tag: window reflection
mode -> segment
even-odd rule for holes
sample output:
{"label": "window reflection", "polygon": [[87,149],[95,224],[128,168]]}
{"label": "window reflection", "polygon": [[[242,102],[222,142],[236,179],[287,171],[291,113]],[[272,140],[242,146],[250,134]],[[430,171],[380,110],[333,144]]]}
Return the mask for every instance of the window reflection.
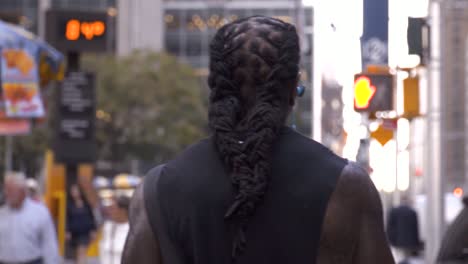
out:
{"label": "window reflection", "polygon": [[[183,59],[188,63],[197,68],[207,68],[209,63],[209,44],[217,30],[224,25],[235,20],[254,15],[261,15],[274,17],[289,23],[295,23],[295,10],[291,9],[283,8],[270,9],[266,8],[259,8],[255,9],[249,8],[227,8],[225,9],[208,7],[200,9],[188,7],[184,9],[179,7],[166,9],[164,14],[165,32],[165,43],[167,51]],[[312,67],[312,50],[313,46],[311,34],[307,34],[304,42],[303,67],[310,82]],[[313,19],[312,8],[305,8],[305,26],[311,26]]]}

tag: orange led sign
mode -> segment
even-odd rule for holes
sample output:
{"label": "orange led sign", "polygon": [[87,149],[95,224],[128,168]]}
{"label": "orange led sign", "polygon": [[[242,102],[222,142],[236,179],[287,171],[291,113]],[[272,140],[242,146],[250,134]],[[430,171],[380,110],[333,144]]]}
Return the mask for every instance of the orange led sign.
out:
{"label": "orange led sign", "polygon": [[106,30],[106,24],[102,21],[81,21],[77,19],[69,19],[66,24],[65,35],[66,39],[71,41],[75,41],[79,39],[83,36],[87,40],[92,40],[96,37],[103,36]]}

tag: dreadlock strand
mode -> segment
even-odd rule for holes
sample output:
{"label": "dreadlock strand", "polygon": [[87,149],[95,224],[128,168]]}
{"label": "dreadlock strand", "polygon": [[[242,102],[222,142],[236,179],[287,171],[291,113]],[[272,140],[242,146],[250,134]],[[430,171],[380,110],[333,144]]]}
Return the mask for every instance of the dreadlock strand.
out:
{"label": "dreadlock strand", "polygon": [[[216,34],[210,46],[210,74],[208,81],[211,91],[209,113],[209,125],[214,134],[214,141],[219,154],[229,172],[234,189],[234,199],[225,214],[225,219],[234,225],[235,231],[232,243],[232,257],[234,262],[246,249],[248,224],[267,191],[270,172],[272,148],[286,119],[290,107],[287,99],[289,91],[285,87],[288,81],[295,80],[298,74],[299,52],[298,37],[294,26],[275,19],[257,16],[239,20],[224,26]],[[254,99],[245,98],[241,91],[241,87],[246,87],[255,93]]]}

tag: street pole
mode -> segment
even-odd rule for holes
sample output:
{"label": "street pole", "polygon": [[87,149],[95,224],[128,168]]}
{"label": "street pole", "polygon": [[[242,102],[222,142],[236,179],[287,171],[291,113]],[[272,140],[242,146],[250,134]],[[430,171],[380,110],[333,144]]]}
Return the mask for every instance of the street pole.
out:
{"label": "street pole", "polygon": [[443,36],[441,24],[441,2],[433,0],[430,3],[429,13],[431,25],[431,48],[428,75],[427,109],[426,132],[426,138],[427,146],[425,170],[426,168],[426,202],[427,234],[425,251],[426,253],[426,263],[436,263],[436,258],[439,250],[444,228],[444,188],[442,176],[444,160],[445,156],[441,144],[444,138],[441,120],[445,106],[441,103],[440,90],[441,78],[440,69],[442,56],[441,51],[441,36]]}
{"label": "street pole", "polygon": [[9,135],[5,137],[6,142],[5,147],[5,172],[9,172],[12,171],[12,153],[13,137]]}
{"label": "street pole", "polygon": [[40,38],[45,39],[46,39],[46,11],[50,8],[51,2],[51,0],[39,0],[38,3],[38,14],[37,12],[38,18],[38,34]]}
{"label": "street pole", "polygon": [[311,122],[312,130],[312,138],[317,141],[321,142],[322,138],[322,122],[321,124],[322,109],[322,56],[324,48],[323,45],[323,35],[325,26],[323,13],[326,11],[324,7],[324,1],[316,1],[314,7],[313,30],[313,51],[312,55],[313,59],[313,63],[312,92],[310,93],[312,105],[312,118]]}
{"label": "street pole", "polygon": [[395,207],[399,205],[401,201],[401,194],[399,188],[399,173],[398,168],[399,170],[398,160],[400,152],[399,148],[398,133],[396,129],[394,132],[395,148],[396,152],[395,153],[395,189],[393,193],[393,207]]}

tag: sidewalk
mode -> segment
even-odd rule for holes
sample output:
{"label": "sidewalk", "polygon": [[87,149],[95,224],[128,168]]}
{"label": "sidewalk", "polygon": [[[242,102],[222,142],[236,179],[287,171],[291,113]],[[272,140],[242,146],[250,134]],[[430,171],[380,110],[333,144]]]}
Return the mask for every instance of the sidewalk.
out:
{"label": "sidewalk", "polygon": [[[106,264],[104,263],[100,263],[98,258],[88,258],[88,260],[87,264]],[[65,260],[63,264],[74,264],[74,261],[72,260]]]}

